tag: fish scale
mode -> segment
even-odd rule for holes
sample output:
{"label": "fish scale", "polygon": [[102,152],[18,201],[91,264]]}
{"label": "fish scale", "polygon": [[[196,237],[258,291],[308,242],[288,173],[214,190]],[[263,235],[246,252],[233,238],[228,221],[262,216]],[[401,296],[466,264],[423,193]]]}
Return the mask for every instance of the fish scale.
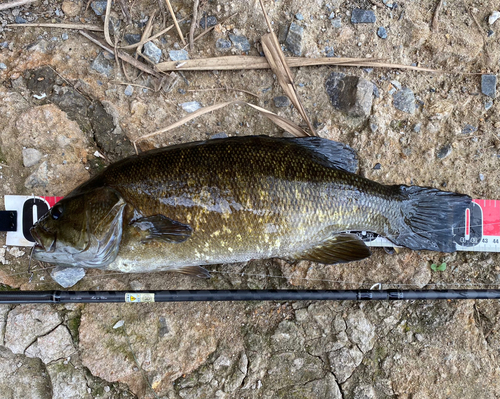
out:
{"label": "fish scale", "polygon": [[[183,270],[187,267],[207,264],[228,263],[275,257],[312,260],[327,263],[335,263],[365,258],[370,253],[361,239],[345,231],[370,231],[390,238],[392,242],[418,249],[456,250],[451,240],[453,225],[440,235],[427,231],[421,222],[423,212],[427,212],[437,225],[453,219],[449,212],[462,211],[471,203],[468,196],[419,187],[385,186],[356,175],[357,162],[353,150],[342,144],[319,138],[286,139],[261,136],[248,136],[191,143],[155,150],[127,158],[110,166],[100,174],[74,190],[61,203],[69,208],[70,201],[81,201],[90,210],[94,193],[100,190],[110,190],[127,204],[121,215],[116,207],[110,222],[120,219],[122,234],[117,257],[103,268],[132,272],[160,270]],[[34,230],[40,236],[57,228],[48,215]],[[43,257],[42,251],[36,251],[34,256]]]}

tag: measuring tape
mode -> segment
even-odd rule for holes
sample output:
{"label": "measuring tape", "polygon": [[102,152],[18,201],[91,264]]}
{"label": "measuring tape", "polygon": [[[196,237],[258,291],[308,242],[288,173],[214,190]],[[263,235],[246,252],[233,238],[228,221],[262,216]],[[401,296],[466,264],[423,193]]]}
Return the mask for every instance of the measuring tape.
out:
{"label": "measuring tape", "polygon": [[[474,199],[459,220],[454,221],[453,239],[457,245],[457,251],[500,252],[500,200],[490,200]],[[0,231],[7,231],[6,246],[33,246],[35,242],[29,231],[36,221],[63,197],[5,195],[5,211],[0,211]],[[370,247],[394,247],[394,244],[385,238],[371,232],[352,232],[356,234]]]}

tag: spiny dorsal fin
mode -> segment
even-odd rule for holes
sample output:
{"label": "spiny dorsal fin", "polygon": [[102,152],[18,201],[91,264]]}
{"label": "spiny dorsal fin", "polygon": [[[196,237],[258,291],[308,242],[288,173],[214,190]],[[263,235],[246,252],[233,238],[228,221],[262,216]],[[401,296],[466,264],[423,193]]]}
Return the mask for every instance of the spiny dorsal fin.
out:
{"label": "spiny dorsal fin", "polygon": [[296,255],[296,258],[302,260],[307,260],[327,264],[331,264],[344,263],[363,259],[370,256],[371,252],[364,242],[357,236],[353,234],[342,233],[334,235],[318,245],[302,253]]}
{"label": "spiny dorsal fin", "polygon": [[297,144],[309,149],[325,161],[326,166],[344,170],[353,173],[357,173],[358,167],[358,161],[356,152],[350,147],[342,143],[318,137],[306,137],[302,138],[295,138],[289,139]]}

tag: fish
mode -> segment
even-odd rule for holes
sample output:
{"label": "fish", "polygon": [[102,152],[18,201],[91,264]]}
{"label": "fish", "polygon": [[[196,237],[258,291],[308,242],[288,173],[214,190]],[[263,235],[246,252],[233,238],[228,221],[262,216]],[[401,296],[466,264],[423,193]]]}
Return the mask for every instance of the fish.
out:
{"label": "fish", "polygon": [[348,145],[318,137],[282,138],[263,136],[243,136],[195,142],[166,147],[134,155],[110,165],[100,173],[76,188],[57,203],[32,227],[31,233],[36,243],[32,255],[36,259],[58,265],[131,272],[175,271],[201,277],[209,277],[209,272],[202,266],[242,262],[257,259],[279,258],[291,261],[305,260],[326,264],[344,263],[368,258],[371,253],[365,242],[352,231],[372,232],[387,238],[396,245],[418,250],[449,252],[457,251],[457,225],[471,203],[471,198],[467,195],[427,187],[400,185],[384,185],[358,175],[358,155]]}

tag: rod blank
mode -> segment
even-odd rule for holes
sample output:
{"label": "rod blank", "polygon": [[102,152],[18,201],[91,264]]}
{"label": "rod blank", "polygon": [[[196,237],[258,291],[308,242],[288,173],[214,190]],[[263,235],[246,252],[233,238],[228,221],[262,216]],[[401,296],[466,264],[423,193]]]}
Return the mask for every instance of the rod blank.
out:
{"label": "rod blank", "polygon": [[461,299],[500,299],[500,290],[490,289],[482,289],[474,290],[467,290],[175,290],[153,291],[6,291],[0,292],[0,304],[64,303],[113,303],[136,302],[202,302],[225,301],[297,301],[301,300],[316,301],[333,301],[352,300],[356,301],[375,300],[438,300]]}

